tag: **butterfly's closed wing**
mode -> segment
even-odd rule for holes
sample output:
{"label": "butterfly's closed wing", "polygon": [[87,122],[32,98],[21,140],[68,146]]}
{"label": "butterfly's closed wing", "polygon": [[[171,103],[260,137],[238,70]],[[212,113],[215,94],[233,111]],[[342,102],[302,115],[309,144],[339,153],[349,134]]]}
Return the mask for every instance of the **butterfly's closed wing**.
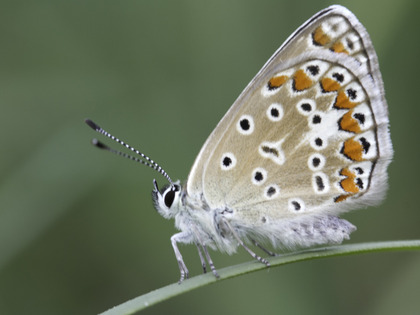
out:
{"label": "butterfly's closed wing", "polygon": [[188,178],[187,193],[192,196],[203,196],[211,209],[229,207],[236,212],[235,219],[253,226],[291,218],[304,213],[325,214],[333,209],[335,215],[356,205],[374,204],[380,201],[386,189],[386,168],[392,157],[392,146],[388,130],[387,106],[384,98],[383,85],[375,52],[367,32],[351,12],[340,6],[332,6],[320,12],[309,20],[291,36],[266,64],[239,97],[210,136],[199,154]]}
{"label": "butterfly's closed wing", "polygon": [[173,235],[171,241],[181,274],[180,283],[190,275],[178,247],[179,243],[196,244],[204,273],[208,264],[215,276],[219,277],[208,251],[208,247],[233,254],[240,245],[253,257],[269,267],[269,262],[252,251],[245,243],[251,241],[266,251],[257,241],[270,241],[276,247],[304,247],[322,244],[339,244],[357,228],[339,216],[343,211],[362,206],[377,204],[384,196],[387,184],[387,168],[393,153],[388,127],[389,122],[382,80],[375,51],[365,29],[351,12],[340,6],[331,6],[312,17],[289,38],[270,59],[245,89],[211,134],[198,155],[190,173],[186,186],[181,186],[179,181],[174,182],[160,166],[147,156],[104,130],[90,120],[85,121],[93,129],[119,143],[137,154],[139,158],[112,149],[97,141],[93,141],[96,146],[149,166],[164,175],[170,184],[160,190],[155,179],[152,195],[156,210],[167,219],[174,218],[176,228],[181,231]]}

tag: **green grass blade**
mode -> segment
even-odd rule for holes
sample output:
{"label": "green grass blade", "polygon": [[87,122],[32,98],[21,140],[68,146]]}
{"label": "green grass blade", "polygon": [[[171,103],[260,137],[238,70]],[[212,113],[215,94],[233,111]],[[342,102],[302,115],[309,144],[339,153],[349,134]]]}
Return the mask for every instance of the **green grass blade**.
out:
{"label": "green grass blade", "polygon": [[[158,303],[187,292],[206,285],[260,270],[268,268],[264,265],[256,261],[252,261],[217,270],[221,278],[217,279],[211,273],[203,274],[189,279],[180,284],[176,283],[166,286],[130,300],[102,313],[102,315],[109,315],[132,314],[142,310]],[[378,242],[354,244],[327,247],[323,248],[310,249],[286,254],[267,259],[271,263],[271,268],[290,263],[316,259],[327,257],[333,257],[366,253],[393,251],[412,250],[420,250],[420,240],[411,240],[407,241],[400,241]]]}

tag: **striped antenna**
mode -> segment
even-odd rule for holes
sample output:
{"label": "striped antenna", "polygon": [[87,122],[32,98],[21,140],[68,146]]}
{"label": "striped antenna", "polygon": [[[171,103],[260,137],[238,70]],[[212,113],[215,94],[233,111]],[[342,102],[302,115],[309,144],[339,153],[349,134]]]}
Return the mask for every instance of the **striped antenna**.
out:
{"label": "striped antenna", "polygon": [[175,189],[173,182],[169,176],[160,166],[160,165],[155,162],[147,156],[128,144],[121,140],[115,137],[103,129],[98,125],[89,119],[85,119],[86,124],[96,131],[102,134],[125,147],[143,158],[144,160],[134,157],[130,155],[111,148],[96,139],[92,139],[92,144],[101,149],[109,151],[112,153],[116,154],[147,166],[157,171],[165,177],[169,182],[173,191]]}

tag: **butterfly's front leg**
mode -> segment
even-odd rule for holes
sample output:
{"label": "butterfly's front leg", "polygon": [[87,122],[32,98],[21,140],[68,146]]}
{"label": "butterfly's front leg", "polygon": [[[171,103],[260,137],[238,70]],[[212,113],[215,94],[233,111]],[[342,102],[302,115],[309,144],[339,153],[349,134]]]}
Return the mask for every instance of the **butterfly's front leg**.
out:
{"label": "butterfly's front leg", "polygon": [[189,272],[183,260],[183,258],[178,248],[177,243],[190,243],[191,237],[191,233],[187,232],[181,232],[176,234],[175,234],[171,237],[171,241],[180,270],[180,279],[178,283],[180,283],[185,279],[189,278]]}

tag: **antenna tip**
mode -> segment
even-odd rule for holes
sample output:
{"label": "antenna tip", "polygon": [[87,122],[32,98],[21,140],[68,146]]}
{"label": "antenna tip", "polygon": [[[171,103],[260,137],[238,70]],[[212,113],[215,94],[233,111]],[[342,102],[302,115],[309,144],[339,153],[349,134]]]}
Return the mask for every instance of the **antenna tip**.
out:
{"label": "antenna tip", "polygon": [[91,140],[92,145],[93,145],[101,149],[107,149],[110,148],[95,138]]}
{"label": "antenna tip", "polygon": [[101,128],[91,120],[89,119],[85,119],[85,123],[93,129],[97,131],[98,130]]}

